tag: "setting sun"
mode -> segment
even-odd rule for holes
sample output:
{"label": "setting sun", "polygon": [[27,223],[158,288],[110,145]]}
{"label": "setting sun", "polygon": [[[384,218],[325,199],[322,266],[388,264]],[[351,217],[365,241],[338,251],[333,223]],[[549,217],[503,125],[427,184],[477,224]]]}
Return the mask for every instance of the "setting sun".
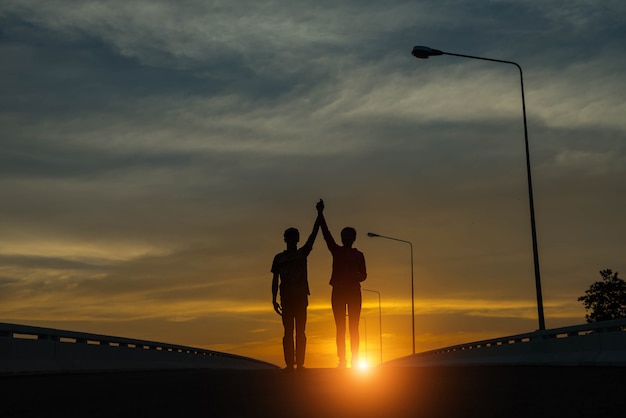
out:
{"label": "setting sun", "polygon": [[358,369],[362,371],[367,371],[370,367],[369,362],[368,364],[367,360],[360,360],[358,364]]}

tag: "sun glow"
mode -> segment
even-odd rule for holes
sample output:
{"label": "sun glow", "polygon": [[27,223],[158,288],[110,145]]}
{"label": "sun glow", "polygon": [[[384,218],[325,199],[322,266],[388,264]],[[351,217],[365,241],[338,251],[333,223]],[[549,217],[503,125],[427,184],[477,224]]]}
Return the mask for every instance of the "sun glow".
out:
{"label": "sun glow", "polygon": [[357,365],[357,370],[359,370],[361,372],[367,372],[371,367],[367,360],[360,360]]}

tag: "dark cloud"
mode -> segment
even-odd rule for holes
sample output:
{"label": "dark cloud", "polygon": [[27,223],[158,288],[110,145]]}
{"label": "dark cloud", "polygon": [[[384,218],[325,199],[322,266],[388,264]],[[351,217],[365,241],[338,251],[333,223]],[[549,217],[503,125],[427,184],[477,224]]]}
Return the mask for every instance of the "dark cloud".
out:
{"label": "dark cloud", "polygon": [[102,265],[93,264],[60,258],[48,257],[26,256],[14,256],[0,255],[0,265],[13,268],[19,267],[31,269],[64,270],[73,270],[84,271],[102,268]]}
{"label": "dark cloud", "polygon": [[[175,94],[195,95],[200,94],[212,94],[224,88],[223,83],[197,77],[193,72],[146,65],[134,59],[120,55],[112,46],[86,33],[70,37],[48,29],[43,29],[16,19],[4,18],[2,22],[4,27],[4,35],[0,41],[0,48],[7,55],[15,56],[3,70],[3,90],[15,100],[0,102],[1,110],[19,114],[28,113],[30,118],[56,117],[72,113],[76,116],[89,112],[109,112],[114,102],[130,96],[145,96]],[[20,74],[19,78],[8,82],[10,74]]]}
{"label": "dark cloud", "polygon": [[15,283],[19,282],[19,279],[8,277],[0,277],[0,286],[10,285]]}

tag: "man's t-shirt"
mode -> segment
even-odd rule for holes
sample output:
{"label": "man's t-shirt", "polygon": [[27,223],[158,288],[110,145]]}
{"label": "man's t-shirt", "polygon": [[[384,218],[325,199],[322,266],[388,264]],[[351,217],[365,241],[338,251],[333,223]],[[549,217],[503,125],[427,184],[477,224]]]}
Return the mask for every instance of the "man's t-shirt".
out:
{"label": "man's t-shirt", "polygon": [[279,273],[280,281],[280,295],[282,299],[296,298],[300,300],[305,300],[310,293],[309,289],[307,273],[307,258],[312,249],[304,246],[296,251],[283,251],[275,256],[272,264],[271,273]]}

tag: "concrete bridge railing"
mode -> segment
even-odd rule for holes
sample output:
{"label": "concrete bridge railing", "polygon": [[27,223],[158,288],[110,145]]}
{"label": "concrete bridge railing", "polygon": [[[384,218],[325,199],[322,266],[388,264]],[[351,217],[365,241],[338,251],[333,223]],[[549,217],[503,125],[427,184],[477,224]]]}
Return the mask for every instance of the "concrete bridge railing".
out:
{"label": "concrete bridge railing", "polygon": [[457,365],[557,365],[626,366],[626,319],[614,320],[539,331],[456,345],[419,353],[384,363],[393,366],[434,366]]}
{"label": "concrete bridge railing", "polygon": [[228,369],[270,369],[278,367],[259,360],[221,352],[157,342],[31,326],[5,323],[0,323],[0,374],[75,372],[84,371],[105,371],[130,370],[211,368]]}

